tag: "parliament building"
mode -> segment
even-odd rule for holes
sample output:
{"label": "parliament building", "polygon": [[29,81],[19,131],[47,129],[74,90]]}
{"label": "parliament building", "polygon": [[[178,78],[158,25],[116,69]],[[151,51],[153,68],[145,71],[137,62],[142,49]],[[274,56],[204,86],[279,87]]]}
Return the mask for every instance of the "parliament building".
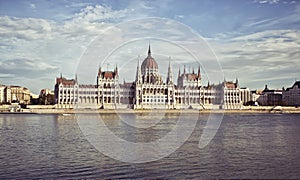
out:
{"label": "parliament building", "polygon": [[227,82],[225,81],[216,85],[210,85],[209,82],[206,86],[202,86],[200,67],[199,65],[197,72],[186,72],[185,66],[182,73],[178,72],[177,82],[174,81],[171,64],[170,60],[167,72],[167,76],[165,82],[161,77],[158,64],[152,56],[149,44],[148,54],[141,65],[137,62],[136,77],[134,82],[119,84],[119,75],[117,66],[113,71],[103,71],[100,66],[98,72],[96,85],[91,85],[79,84],[76,77],[73,79],[67,79],[63,77],[56,78],[55,90],[56,108],[86,108],[109,109],[196,109],[210,109],[214,108],[223,109],[239,109],[242,107],[241,92],[238,82]]}

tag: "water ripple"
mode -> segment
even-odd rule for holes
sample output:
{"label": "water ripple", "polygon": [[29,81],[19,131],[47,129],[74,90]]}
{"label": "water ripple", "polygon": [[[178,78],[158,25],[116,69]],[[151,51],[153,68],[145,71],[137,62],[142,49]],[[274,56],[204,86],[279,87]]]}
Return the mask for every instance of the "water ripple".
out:
{"label": "water ripple", "polygon": [[[83,136],[74,118],[65,119],[56,115],[0,115],[0,179],[119,179],[188,179],[243,178],[300,178],[300,163],[299,154],[300,144],[299,140],[300,132],[300,114],[273,115],[267,114],[248,115],[236,114],[234,115],[225,115],[220,128],[214,138],[209,145],[202,149],[197,148],[198,142],[208,116],[201,116],[196,128],[192,135],[185,144],[169,156],[155,162],[136,164],[123,163],[110,158],[98,152]],[[133,131],[132,126],[128,132],[122,123],[114,123],[112,118],[109,123],[119,136],[134,140],[145,141],[151,141],[163,136],[168,132],[174,123],[171,119],[152,128],[151,137],[147,137],[148,131]]]}

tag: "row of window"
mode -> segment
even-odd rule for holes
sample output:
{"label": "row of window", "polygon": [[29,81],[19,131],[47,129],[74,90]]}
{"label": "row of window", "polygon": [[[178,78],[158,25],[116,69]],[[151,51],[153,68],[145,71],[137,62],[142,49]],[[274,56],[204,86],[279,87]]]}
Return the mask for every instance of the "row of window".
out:
{"label": "row of window", "polygon": [[143,99],[143,102],[146,103],[167,103],[168,102],[166,98],[166,100],[162,99]]}
{"label": "row of window", "polygon": [[75,95],[78,91],[78,94],[97,94],[97,91],[79,91],[67,90],[63,90],[65,91],[60,90],[60,94],[74,94],[75,92]]}

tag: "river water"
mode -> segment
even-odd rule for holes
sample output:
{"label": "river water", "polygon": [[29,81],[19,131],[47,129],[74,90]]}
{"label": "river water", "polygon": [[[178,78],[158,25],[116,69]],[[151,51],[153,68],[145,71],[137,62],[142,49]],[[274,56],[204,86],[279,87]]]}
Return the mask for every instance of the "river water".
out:
{"label": "river water", "polygon": [[[206,147],[201,149],[198,147],[199,139],[209,115],[190,115],[185,118],[199,118],[192,134],[186,142],[178,149],[167,157],[153,162],[143,163],[127,163],[118,161],[100,153],[86,140],[77,123],[76,116],[21,114],[0,114],[0,179],[30,179],[34,178],[51,179],[79,179],[83,178],[112,179],[158,178],[169,179],[236,178],[300,178],[300,114],[226,114],[216,135]],[[140,131],[135,135],[132,130],[128,129],[129,137],[142,136],[148,140],[156,140],[150,137],[161,137],[171,130],[177,115],[168,116],[162,124],[157,124],[152,133]],[[108,114],[103,118],[112,131],[117,134],[121,130],[126,135],[126,124],[119,123],[115,114]]]}

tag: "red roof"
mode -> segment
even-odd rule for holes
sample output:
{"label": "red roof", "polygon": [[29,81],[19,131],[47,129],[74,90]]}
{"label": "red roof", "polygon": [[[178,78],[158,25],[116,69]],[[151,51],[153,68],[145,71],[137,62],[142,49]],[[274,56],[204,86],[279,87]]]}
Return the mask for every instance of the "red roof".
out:
{"label": "red roof", "polygon": [[187,79],[190,80],[197,80],[198,76],[197,74],[187,74]]}
{"label": "red roof", "polygon": [[225,87],[229,89],[235,89],[237,87],[235,83],[231,82],[225,82]]}
{"label": "red roof", "polygon": [[102,72],[102,77],[108,79],[113,79],[116,75],[116,73],[111,71],[104,71],[106,72]]}
{"label": "red roof", "polygon": [[74,85],[75,84],[75,80],[73,79],[67,80],[69,79],[63,78],[56,78],[56,83],[58,84],[62,83],[64,85]]}

